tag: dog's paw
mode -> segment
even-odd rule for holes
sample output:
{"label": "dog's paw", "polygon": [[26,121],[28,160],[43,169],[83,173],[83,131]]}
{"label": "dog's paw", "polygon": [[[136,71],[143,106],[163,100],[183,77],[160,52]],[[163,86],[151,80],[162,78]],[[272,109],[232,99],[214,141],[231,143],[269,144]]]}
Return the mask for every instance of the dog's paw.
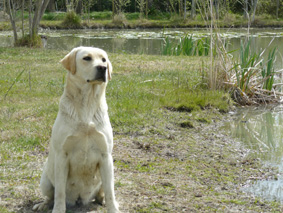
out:
{"label": "dog's paw", "polygon": [[63,209],[53,209],[52,213],[64,213],[67,212]]}
{"label": "dog's paw", "polygon": [[110,213],[120,213],[119,209],[119,205],[115,200],[112,205],[108,208],[106,209],[108,209],[107,212]]}
{"label": "dog's paw", "polygon": [[39,203],[34,205],[32,210],[35,211],[40,211],[44,210],[47,206],[47,205],[46,201]]}

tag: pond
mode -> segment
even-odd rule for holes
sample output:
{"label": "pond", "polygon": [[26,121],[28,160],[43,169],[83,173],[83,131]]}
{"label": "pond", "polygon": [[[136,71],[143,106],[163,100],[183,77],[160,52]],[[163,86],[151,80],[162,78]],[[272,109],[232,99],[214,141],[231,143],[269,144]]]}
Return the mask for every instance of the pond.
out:
{"label": "pond", "polygon": [[[224,128],[246,145],[246,147],[253,151],[255,156],[267,164],[278,168],[281,174],[283,171],[283,105],[265,105],[267,106],[245,108],[236,110],[238,111],[233,116],[233,121],[226,124]],[[249,192],[269,200],[276,200],[283,203],[283,176],[279,176],[277,180],[259,180],[243,189],[244,191]]]}
{"label": "pond", "polygon": [[[209,31],[205,29],[170,29],[122,30],[87,29],[85,30],[41,30],[39,34],[47,36],[47,44],[46,48],[69,50],[77,46],[93,46],[101,48],[108,52],[119,53],[144,54],[157,55],[161,54],[164,42],[164,38],[168,37],[172,40],[176,40],[187,34],[191,35],[192,34],[195,39],[209,36]],[[274,40],[269,49],[277,46],[280,54],[277,61],[278,66],[282,66],[282,62],[283,48],[279,48],[283,45],[283,29],[250,29],[250,37],[252,40],[252,47],[258,52],[267,47],[273,37]],[[219,31],[221,36],[228,45],[227,47],[229,51],[239,49],[241,40],[247,39],[247,29],[223,29]],[[11,46],[13,42],[12,32],[0,32],[0,46],[4,47]]]}

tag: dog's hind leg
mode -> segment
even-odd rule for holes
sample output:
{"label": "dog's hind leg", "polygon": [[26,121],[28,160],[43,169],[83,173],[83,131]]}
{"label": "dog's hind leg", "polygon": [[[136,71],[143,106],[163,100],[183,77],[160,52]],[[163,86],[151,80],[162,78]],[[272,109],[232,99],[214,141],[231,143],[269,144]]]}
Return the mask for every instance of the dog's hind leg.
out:
{"label": "dog's hind leg", "polygon": [[46,198],[45,201],[38,204],[34,205],[33,210],[36,211],[40,211],[44,209],[53,202],[54,196],[54,187],[47,176],[45,169],[44,170],[41,177],[40,186],[42,193]]}
{"label": "dog's hind leg", "polygon": [[105,201],[107,209],[107,212],[116,213],[120,212],[119,211],[118,208],[119,208],[115,198],[114,189],[114,176],[113,159],[111,155],[112,154],[104,153],[106,154],[102,154],[102,157],[100,167],[100,171],[102,182],[102,187],[105,194]]}
{"label": "dog's hind leg", "polygon": [[98,192],[95,197],[95,203],[100,204],[98,205],[103,205],[104,198],[105,196],[102,186],[102,184],[100,184],[100,188]]}

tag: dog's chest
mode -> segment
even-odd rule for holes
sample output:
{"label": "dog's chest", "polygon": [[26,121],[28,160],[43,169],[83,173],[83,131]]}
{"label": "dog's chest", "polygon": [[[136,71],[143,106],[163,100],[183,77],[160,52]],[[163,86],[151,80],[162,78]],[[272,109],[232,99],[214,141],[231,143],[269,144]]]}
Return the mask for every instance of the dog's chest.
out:
{"label": "dog's chest", "polygon": [[76,145],[72,151],[68,154],[69,158],[70,172],[80,176],[87,176],[93,174],[95,171],[98,163],[101,156],[101,154],[96,148],[96,147],[92,141],[89,141],[81,139],[82,140],[78,140]]}
{"label": "dog's chest", "polygon": [[67,138],[63,146],[63,148],[69,159],[70,165],[71,166],[78,169],[87,168],[92,169],[93,165],[97,163],[101,157],[101,154],[107,150],[107,143],[105,133],[97,130],[96,125],[92,122],[86,123],[78,123],[72,135]]}

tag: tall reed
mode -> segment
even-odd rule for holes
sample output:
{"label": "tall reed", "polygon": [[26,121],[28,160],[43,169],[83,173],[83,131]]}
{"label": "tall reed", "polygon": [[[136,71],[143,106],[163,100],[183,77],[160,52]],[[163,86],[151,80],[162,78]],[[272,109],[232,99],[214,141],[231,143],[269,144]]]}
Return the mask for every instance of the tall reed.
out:
{"label": "tall reed", "polygon": [[167,37],[164,39],[164,43],[162,51],[162,55],[173,55],[177,56],[181,55],[190,56],[208,56],[210,47],[209,40],[208,38],[194,39],[193,40],[193,35],[185,35],[184,37],[180,38],[177,44],[176,44]]}

